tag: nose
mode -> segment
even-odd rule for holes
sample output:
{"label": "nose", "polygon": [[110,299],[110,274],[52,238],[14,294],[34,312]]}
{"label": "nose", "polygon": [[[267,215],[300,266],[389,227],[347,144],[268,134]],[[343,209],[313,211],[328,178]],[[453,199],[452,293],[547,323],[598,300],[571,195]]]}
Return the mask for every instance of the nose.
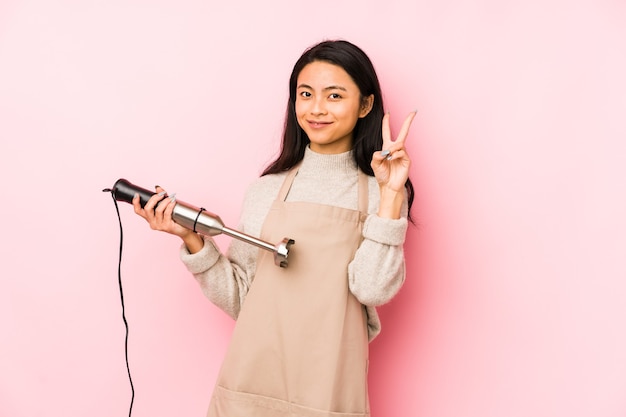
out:
{"label": "nose", "polygon": [[317,97],[313,100],[312,105],[310,110],[312,115],[321,115],[326,114],[326,110],[325,103],[322,97]]}

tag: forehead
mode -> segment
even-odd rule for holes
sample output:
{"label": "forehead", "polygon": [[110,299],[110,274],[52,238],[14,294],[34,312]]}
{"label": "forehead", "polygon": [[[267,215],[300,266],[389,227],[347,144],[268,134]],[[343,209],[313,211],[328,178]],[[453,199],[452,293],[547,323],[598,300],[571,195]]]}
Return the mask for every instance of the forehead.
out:
{"label": "forehead", "polygon": [[359,89],[348,73],[340,66],[324,61],[314,61],[314,62],[307,64],[301,71],[298,76],[297,83],[298,87],[305,85],[314,88],[318,88],[322,89],[331,86],[339,86],[348,89]]}

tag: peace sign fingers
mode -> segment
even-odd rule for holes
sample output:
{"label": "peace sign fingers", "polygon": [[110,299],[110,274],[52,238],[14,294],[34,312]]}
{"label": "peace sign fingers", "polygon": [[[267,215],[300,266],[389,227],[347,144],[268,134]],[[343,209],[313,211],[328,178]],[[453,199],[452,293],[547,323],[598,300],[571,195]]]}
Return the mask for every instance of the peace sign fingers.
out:
{"label": "peace sign fingers", "polygon": [[380,155],[386,158],[388,160],[394,159],[394,153],[404,149],[404,145],[412,122],[416,115],[417,109],[408,115],[403,124],[398,135],[395,140],[391,140],[391,132],[389,119],[390,119],[389,113],[386,113],[383,118],[382,125],[383,150]]}
{"label": "peace sign fingers", "polygon": [[411,161],[405,147],[405,142],[408,135],[411,124],[416,114],[416,110],[407,116],[396,139],[392,140],[388,113],[384,115],[382,123],[382,128],[383,150],[374,152],[372,156],[371,167],[379,185],[397,192],[403,188],[408,176]]}

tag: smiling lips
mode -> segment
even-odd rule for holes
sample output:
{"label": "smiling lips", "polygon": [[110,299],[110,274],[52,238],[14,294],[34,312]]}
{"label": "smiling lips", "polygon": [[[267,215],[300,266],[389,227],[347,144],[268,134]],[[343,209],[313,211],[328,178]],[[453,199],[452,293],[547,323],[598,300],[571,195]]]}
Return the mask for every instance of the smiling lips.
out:
{"label": "smiling lips", "polygon": [[329,122],[317,121],[307,120],[307,122],[311,128],[317,129],[325,127],[331,124],[333,122]]}

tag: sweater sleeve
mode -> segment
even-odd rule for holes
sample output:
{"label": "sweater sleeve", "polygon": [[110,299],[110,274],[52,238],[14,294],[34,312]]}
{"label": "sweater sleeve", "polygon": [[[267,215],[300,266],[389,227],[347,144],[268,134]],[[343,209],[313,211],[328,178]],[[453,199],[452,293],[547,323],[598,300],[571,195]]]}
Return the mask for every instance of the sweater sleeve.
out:
{"label": "sweater sleeve", "polygon": [[354,258],[348,267],[349,288],[358,300],[363,304],[369,307],[375,307],[389,302],[398,292],[404,282],[405,276],[405,266],[403,246],[408,224],[407,218],[408,208],[405,200],[403,215],[400,219],[392,219],[382,218],[371,212],[378,207],[370,207],[370,213],[363,226],[363,240],[356,252]]}
{"label": "sweater sleeve", "polygon": [[[212,238],[205,236],[203,249],[191,255],[183,244],[180,250],[180,256],[182,261],[198,282],[203,292],[209,300],[233,318],[237,318],[254,277],[259,249],[245,242],[235,239],[231,240],[227,253],[222,254]],[[239,224],[238,231],[257,237],[275,194],[274,190],[280,179],[268,178],[264,177],[250,186],[245,197]]]}
{"label": "sweater sleeve", "polygon": [[211,302],[224,311],[233,319],[237,318],[253,277],[257,252],[247,247],[245,243],[233,240],[229,247],[227,255],[223,255],[210,237],[204,236],[204,245],[201,251],[191,255],[183,244],[180,250],[180,256],[182,261],[198,282],[204,294]]}

